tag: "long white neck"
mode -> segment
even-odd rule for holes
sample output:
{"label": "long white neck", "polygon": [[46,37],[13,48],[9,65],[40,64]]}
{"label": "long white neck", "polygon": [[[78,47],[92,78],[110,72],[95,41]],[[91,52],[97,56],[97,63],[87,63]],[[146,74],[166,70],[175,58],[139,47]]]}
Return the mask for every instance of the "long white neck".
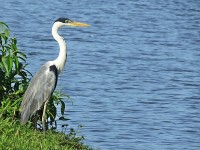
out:
{"label": "long white neck", "polygon": [[55,23],[54,24],[52,28],[52,34],[54,38],[58,43],[60,48],[60,51],[58,57],[54,60],[54,64],[55,64],[58,70],[58,74],[59,73],[64,69],[65,62],[66,64],[67,52],[66,43],[63,37],[62,37],[58,34],[58,30],[62,25],[63,24]]}

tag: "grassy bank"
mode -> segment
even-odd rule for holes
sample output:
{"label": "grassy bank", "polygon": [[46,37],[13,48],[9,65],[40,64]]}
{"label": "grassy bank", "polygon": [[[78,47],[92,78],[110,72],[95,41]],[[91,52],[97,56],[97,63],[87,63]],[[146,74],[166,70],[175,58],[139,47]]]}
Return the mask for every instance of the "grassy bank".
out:
{"label": "grassy bank", "polygon": [[68,150],[86,150],[93,149],[88,146],[83,144],[83,138],[81,137],[76,137],[76,135],[74,131],[70,131],[70,132],[66,134],[58,132],[52,130],[48,130],[45,136],[43,132],[37,131],[29,126],[21,126],[19,122],[19,121],[14,120],[10,119],[9,118],[5,119],[0,118],[0,149],[5,150],[11,150],[13,149],[18,150],[16,149],[23,150],[33,150],[42,149],[47,150],[51,149]]}

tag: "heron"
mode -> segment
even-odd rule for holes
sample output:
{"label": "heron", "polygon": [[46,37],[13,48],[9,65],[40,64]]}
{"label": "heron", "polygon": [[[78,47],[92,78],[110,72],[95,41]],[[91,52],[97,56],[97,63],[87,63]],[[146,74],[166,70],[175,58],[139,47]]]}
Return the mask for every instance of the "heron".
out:
{"label": "heron", "polygon": [[20,107],[21,115],[21,124],[24,125],[28,122],[29,117],[36,113],[39,110],[43,107],[42,120],[42,124],[43,130],[45,133],[46,129],[46,120],[45,113],[47,106],[47,104],[55,89],[57,84],[59,74],[63,71],[66,62],[67,56],[67,45],[63,37],[58,34],[58,29],[61,27],[65,26],[80,27],[89,26],[91,25],[80,22],[73,21],[67,18],[58,18],[54,23],[52,27],[52,34],[53,38],[57,41],[60,49],[58,57],[55,60],[46,62],[33,77],[30,82],[26,90]]}

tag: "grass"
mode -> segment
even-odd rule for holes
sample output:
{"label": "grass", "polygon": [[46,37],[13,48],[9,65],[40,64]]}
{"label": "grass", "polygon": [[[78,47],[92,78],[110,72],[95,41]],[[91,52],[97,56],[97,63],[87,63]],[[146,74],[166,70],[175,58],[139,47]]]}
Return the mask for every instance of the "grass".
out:
{"label": "grass", "polygon": [[43,132],[38,131],[34,129],[29,125],[23,126],[20,125],[19,121],[13,120],[10,118],[4,119],[0,118],[0,149],[5,150],[13,150],[11,149],[20,150],[36,150],[40,149],[45,150],[53,149],[64,150],[92,150],[92,148],[88,146],[83,144],[82,139],[83,141],[83,137],[76,137],[76,133],[72,130],[67,134],[61,133],[54,130],[48,130],[44,136]]}

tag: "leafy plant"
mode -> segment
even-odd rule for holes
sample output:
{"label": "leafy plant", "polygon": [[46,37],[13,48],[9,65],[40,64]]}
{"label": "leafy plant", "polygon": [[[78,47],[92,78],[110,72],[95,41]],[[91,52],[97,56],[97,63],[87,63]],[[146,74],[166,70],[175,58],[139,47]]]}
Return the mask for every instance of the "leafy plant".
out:
{"label": "leafy plant", "polygon": [[[56,129],[57,127],[56,117],[58,117],[58,120],[70,120],[64,117],[65,109],[66,106],[63,100],[65,98],[69,99],[72,103],[71,97],[65,94],[64,94],[60,91],[55,91],[51,97],[47,105],[46,115],[47,119],[47,126],[46,128],[48,129],[50,125],[51,130],[52,129]],[[60,112],[61,116],[58,116],[57,109],[56,105],[57,106],[61,107],[60,108]],[[40,116],[40,121],[41,119],[41,114]],[[56,126],[53,126],[54,125]]]}
{"label": "leafy plant", "polygon": [[18,50],[17,45],[17,41],[15,37],[11,38],[10,37],[10,30],[8,26],[4,23],[0,21],[0,105],[3,109],[1,111],[1,115],[9,115],[16,116],[21,100],[22,97],[29,81],[28,75],[32,75],[25,68],[27,64],[26,63],[26,55]]}

